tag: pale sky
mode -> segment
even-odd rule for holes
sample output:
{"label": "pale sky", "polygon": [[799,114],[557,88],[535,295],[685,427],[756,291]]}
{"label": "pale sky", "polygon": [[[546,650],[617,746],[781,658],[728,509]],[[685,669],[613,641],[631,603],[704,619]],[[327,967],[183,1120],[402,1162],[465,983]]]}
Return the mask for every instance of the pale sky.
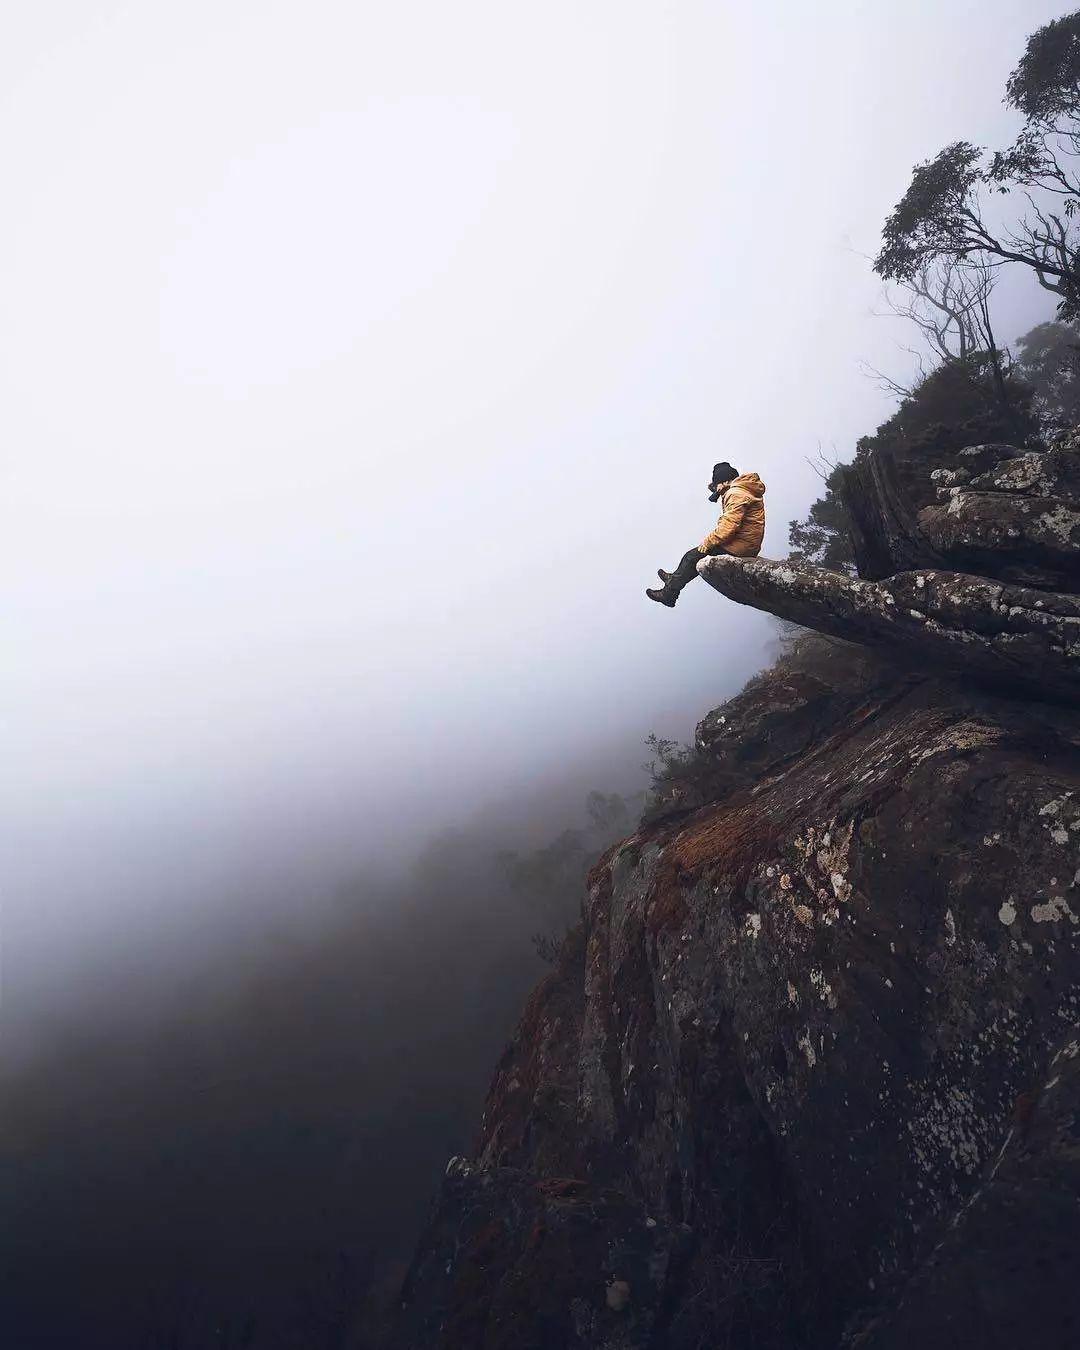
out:
{"label": "pale sky", "polygon": [[[4,670],[7,854],[5,959],[88,960],[131,923],[152,934],[164,907],[190,906],[194,926],[253,868],[323,866],[465,815],[482,802],[585,758],[632,764],[649,729],[680,736],[764,662],[769,623],[694,584],[673,613],[649,604],[642,589],[715,523],[702,486],[715,458],[758,471],[768,484],[766,554],[785,553],[788,519],[803,514],[820,486],[804,459],[819,445],[844,457],[892,408],[859,370],[860,359],[903,372],[902,334],[872,316],[880,289],[865,260],[913,165],[956,138],[1003,144],[1017,126],[1000,99],[1029,31],[1073,6],[1026,0],[879,0],[869,3],[401,2],[38,3],[11,7],[0,28],[0,435],[3,459],[4,610],[12,637]],[[1047,299],[1020,281],[1004,288],[998,326],[1009,336],[1047,314]]]}

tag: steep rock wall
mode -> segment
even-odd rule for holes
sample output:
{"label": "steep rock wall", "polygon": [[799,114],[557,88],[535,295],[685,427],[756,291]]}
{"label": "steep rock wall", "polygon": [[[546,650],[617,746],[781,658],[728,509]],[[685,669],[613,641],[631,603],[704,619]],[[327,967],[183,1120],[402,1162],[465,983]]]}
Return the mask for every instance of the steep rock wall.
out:
{"label": "steep rock wall", "polygon": [[[846,1322],[881,1323],[930,1301],[935,1321],[980,1316],[969,1290],[950,1310],[941,1272],[904,1296],[905,1285],[941,1248],[986,1219],[987,1185],[1010,1185],[1011,1260],[1038,1255],[1024,1227],[1042,1228],[1040,1193],[1068,1195],[1048,1260],[1058,1261],[1080,1234],[1075,1201],[1077,1143],[1046,1114],[1064,1101],[1080,1031],[1080,721],[1073,714],[884,672],[835,691],[843,717],[815,724],[815,735],[790,758],[768,732],[791,715],[794,683],[812,708],[821,678],[769,680],[702,724],[700,778],[727,777],[719,800],[653,821],[595,869],[581,929],[533,1000],[494,1078],[475,1161],[455,1163],[410,1282],[405,1342],[416,1346],[693,1345],[727,1319],[731,1345],[836,1345]],[[998,1249],[978,1267],[989,1300],[980,1345],[1005,1344]],[[766,727],[750,782],[731,783],[732,746],[748,751],[747,726]],[[1071,1308],[1045,1303],[1048,1336]],[[629,1286],[626,1306],[609,1307],[614,1281]],[[463,1244],[462,1216],[485,1219]],[[867,1344],[900,1344],[879,1327]]]}

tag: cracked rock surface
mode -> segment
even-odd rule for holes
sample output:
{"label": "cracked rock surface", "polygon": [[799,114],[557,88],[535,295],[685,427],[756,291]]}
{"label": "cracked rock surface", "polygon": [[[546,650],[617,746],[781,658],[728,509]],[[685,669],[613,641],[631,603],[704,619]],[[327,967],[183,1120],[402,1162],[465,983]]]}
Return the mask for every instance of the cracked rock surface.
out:
{"label": "cracked rock surface", "polygon": [[1034,586],[1073,589],[1080,578],[1080,498],[1033,495],[1021,490],[1013,494],[952,488],[947,506],[925,507],[917,517],[923,533],[932,546],[956,566],[976,571],[988,568],[994,577]]}

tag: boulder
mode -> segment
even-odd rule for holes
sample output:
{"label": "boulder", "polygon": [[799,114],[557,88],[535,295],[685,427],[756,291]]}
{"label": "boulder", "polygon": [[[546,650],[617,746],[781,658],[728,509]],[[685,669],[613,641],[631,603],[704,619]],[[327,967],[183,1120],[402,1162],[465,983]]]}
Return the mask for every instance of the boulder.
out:
{"label": "boulder", "polygon": [[925,507],[917,516],[921,532],[949,566],[1031,586],[1075,591],[1080,583],[1080,498],[1037,496],[1025,492],[979,491],[953,487],[946,506]]}
{"label": "boulder", "polygon": [[1032,452],[1016,455],[997,462],[991,470],[970,479],[970,488],[974,491],[1053,497],[1058,496],[1080,498],[1080,457],[1075,450],[1056,449],[1043,453]]}
{"label": "boulder", "polygon": [[877,448],[858,460],[842,474],[842,494],[851,523],[853,550],[860,578],[879,581],[899,572],[924,568],[973,572],[1003,580],[1055,590],[1074,590],[1080,582],[1080,455],[1070,441],[1039,453],[999,444],[973,447],[928,461],[907,459]]}

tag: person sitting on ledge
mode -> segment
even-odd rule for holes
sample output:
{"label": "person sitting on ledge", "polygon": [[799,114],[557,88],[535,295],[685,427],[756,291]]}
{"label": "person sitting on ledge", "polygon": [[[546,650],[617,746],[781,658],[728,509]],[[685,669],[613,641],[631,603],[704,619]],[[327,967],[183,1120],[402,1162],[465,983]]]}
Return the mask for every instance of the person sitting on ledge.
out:
{"label": "person sitting on ledge", "polygon": [[739,557],[757,557],[763,541],[765,521],[764,501],[765,485],[756,473],[740,475],[730,463],[722,462],[715,465],[709,487],[709,501],[722,503],[723,511],[715,529],[697,546],[686,552],[673,573],[658,568],[663,587],[646,589],[646,595],[652,600],[670,607],[674,606],[682,590],[697,574],[697,564],[703,556],[728,554]]}

